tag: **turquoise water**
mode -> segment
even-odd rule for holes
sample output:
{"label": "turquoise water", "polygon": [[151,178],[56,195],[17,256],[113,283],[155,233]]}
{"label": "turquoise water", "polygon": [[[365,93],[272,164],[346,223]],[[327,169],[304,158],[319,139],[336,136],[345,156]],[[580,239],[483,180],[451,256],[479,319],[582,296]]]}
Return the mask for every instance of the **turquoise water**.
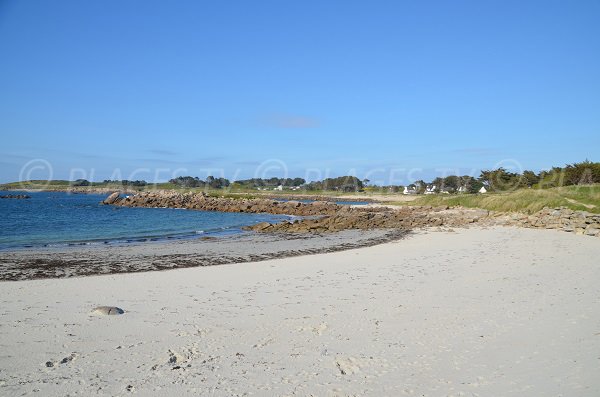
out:
{"label": "turquoise water", "polygon": [[285,216],[265,214],[230,213],[162,208],[133,208],[106,206],[99,204],[107,195],[75,194],[59,192],[2,192],[2,194],[28,194],[32,199],[0,199],[0,249],[88,244],[117,244],[189,238],[204,236],[241,233],[241,227],[264,221],[274,222],[289,218]]}

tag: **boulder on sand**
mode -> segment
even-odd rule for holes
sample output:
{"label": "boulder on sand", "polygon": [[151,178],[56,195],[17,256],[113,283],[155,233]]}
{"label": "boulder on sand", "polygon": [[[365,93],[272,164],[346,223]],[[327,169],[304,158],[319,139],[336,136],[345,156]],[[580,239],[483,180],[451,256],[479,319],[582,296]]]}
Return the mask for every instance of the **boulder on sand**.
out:
{"label": "boulder on sand", "polygon": [[112,306],[101,306],[94,308],[91,312],[91,314],[98,315],[117,315],[124,314],[124,310],[118,307]]}

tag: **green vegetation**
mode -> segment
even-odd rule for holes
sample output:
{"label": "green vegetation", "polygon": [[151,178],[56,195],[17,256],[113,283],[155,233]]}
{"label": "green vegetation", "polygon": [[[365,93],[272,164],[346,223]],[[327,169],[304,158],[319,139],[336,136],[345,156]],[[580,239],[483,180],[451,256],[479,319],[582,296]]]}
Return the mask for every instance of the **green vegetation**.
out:
{"label": "green vegetation", "polygon": [[495,170],[486,170],[482,171],[479,179],[490,191],[506,191],[524,187],[543,188],[562,187],[566,186],[595,184],[600,183],[600,163],[587,160],[579,163],[568,164],[564,167],[554,167],[548,171],[542,171],[538,174],[532,171],[525,171],[521,174],[509,172],[503,168],[499,168]]}
{"label": "green vegetation", "polygon": [[[458,192],[460,188],[463,193],[477,193],[479,189],[483,186],[482,182],[470,176],[456,176],[452,175],[443,178],[439,177],[434,179],[431,183],[435,187],[434,192],[439,193],[442,191],[452,193]],[[425,189],[424,182],[420,181],[419,186],[421,189]]]}
{"label": "green vegetation", "polygon": [[575,210],[583,210],[595,213],[600,213],[600,184],[581,185],[544,189],[524,188],[513,191],[483,194],[439,195],[424,195],[410,202],[400,202],[394,204],[403,205],[426,205],[437,206],[444,205],[486,209],[496,211],[534,213],[545,207],[565,207]]}
{"label": "green vegetation", "polygon": [[278,178],[274,177],[267,179],[259,178],[255,178],[244,180],[238,180],[234,182],[235,186],[241,188],[274,188],[279,186],[286,187],[298,187],[303,185],[307,182],[302,178]]}
{"label": "green vegetation", "polygon": [[306,190],[311,191],[319,190],[320,191],[335,190],[333,191],[352,192],[361,191],[363,188],[363,182],[355,176],[343,176],[336,178],[327,178],[322,181],[316,182],[312,182],[305,186]]}
{"label": "green vegetation", "polygon": [[230,185],[230,181],[227,179],[222,177],[216,178],[212,176],[208,176],[205,180],[201,180],[197,177],[187,176],[182,176],[170,180],[169,183],[179,187],[185,188],[196,187],[209,187],[215,189],[219,189],[227,187]]}
{"label": "green vegetation", "polygon": [[62,188],[71,186],[71,182],[64,180],[49,180],[51,181],[43,180],[30,180],[28,181],[7,183],[0,186],[1,187],[6,190],[32,189],[32,190],[48,188]]}

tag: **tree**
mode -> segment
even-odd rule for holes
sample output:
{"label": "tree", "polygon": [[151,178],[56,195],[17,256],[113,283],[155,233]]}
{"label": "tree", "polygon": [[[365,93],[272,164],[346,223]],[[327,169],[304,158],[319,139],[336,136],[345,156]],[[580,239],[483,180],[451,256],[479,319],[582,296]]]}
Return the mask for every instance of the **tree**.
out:
{"label": "tree", "polygon": [[493,191],[504,191],[517,188],[523,186],[523,179],[521,175],[514,173],[509,172],[501,167],[495,170],[485,170],[481,171],[480,180],[486,185]]}
{"label": "tree", "polygon": [[305,184],[306,182],[306,180],[302,178],[297,178],[299,177],[295,178],[294,178],[292,182],[292,186],[293,186],[297,187]]}
{"label": "tree", "polygon": [[223,188],[228,186],[230,185],[230,181],[228,179],[220,177],[218,178],[213,177],[215,176],[208,176],[205,182],[205,184],[212,188],[217,189]]}
{"label": "tree", "polygon": [[569,164],[564,168],[565,180],[569,185],[580,185],[585,184],[600,183],[600,163],[596,163],[586,160],[579,163]]}
{"label": "tree", "polygon": [[413,187],[414,185],[417,192],[417,194],[422,194],[425,192],[427,184],[422,180],[419,180],[414,182]]}
{"label": "tree", "polygon": [[532,171],[527,170],[523,172],[523,180],[527,187],[531,187],[539,182],[540,178],[536,173]]}
{"label": "tree", "polygon": [[202,187],[205,185],[205,182],[201,180],[197,177],[187,176],[182,176],[169,180],[169,182],[178,186],[181,187],[187,188]]}
{"label": "tree", "polygon": [[354,176],[341,176],[343,177],[331,178],[327,178],[322,181],[316,182],[311,182],[306,186],[307,190],[329,190],[349,192],[350,191],[359,191],[363,189],[363,184],[361,180]]}
{"label": "tree", "polygon": [[88,180],[84,179],[78,179],[72,182],[72,186],[76,187],[85,186],[89,186],[90,184],[90,182]]}

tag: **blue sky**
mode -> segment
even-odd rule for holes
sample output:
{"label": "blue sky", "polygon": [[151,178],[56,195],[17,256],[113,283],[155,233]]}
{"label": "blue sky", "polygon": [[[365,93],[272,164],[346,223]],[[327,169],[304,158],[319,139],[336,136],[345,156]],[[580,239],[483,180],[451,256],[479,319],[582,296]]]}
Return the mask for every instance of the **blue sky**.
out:
{"label": "blue sky", "polygon": [[447,173],[472,173],[499,165],[536,170],[586,159],[599,161],[600,139],[600,1],[327,1],[234,1],[230,2],[174,1],[0,1],[0,181],[46,177],[40,165],[51,165],[53,179],[84,178],[98,180],[116,177],[129,179],[164,180],[176,175],[223,175],[231,179],[258,176],[299,176],[313,179],[350,173],[376,181],[402,183]]}

